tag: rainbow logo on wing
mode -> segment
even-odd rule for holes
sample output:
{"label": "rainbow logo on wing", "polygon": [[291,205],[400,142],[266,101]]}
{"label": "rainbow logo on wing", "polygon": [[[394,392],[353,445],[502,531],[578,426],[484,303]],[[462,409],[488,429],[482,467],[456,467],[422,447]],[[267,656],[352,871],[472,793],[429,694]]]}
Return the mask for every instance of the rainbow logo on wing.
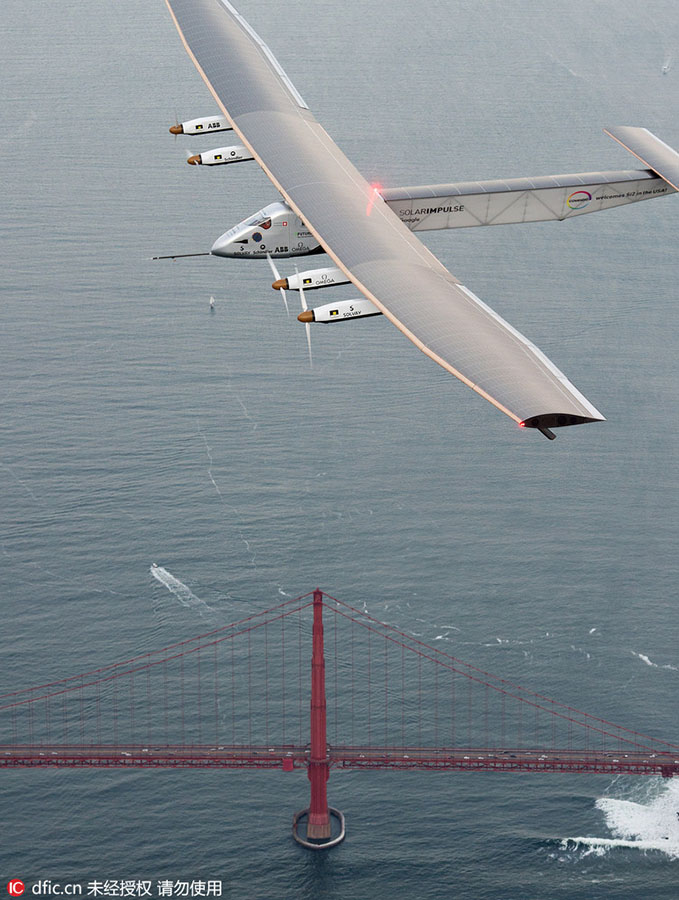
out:
{"label": "rainbow logo on wing", "polygon": [[588,191],[581,190],[573,193],[567,198],[567,204],[570,209],[577,210],[582,209],[590,203],[592,196]]}

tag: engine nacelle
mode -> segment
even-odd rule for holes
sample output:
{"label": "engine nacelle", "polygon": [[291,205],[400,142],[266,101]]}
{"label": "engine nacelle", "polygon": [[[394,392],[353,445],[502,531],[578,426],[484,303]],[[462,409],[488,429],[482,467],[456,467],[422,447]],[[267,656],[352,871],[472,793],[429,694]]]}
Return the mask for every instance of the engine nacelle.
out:
{"label": "engine nacelle", "polygon": [[173,134],[185,134],[192,135],[203,134],[208,132],[229,131],[233,130],[231,125],[226,117],[220,114],[209,117],[199,118],[176,124],[170,127],[169,131]]}
{"label": "engine nacelle", "polygon": [[298,316],[298,320],[305,323],[312,322],[327,324],[328,323],[381,315],[381,311],[370,301],[364,298],[345,300],[306,310]]}
{"label": "engine nacelle", "polygon": [[213,255],[231,258],[265,258],[268,254],[272,257],[291,257],[323,252],[318,243],[301,219],[284,202],[276,202],[269,205],[223,234],[217,239],[211,249]]}
{"label": "engine nacelle", "polygon": [[275,281],[271,286],[277,290],[300,290],[300,284],[304,291],[317,289],[342,284],[349,283],[349,280],[341,269],[334,267],[325,267],[301,272]]}
{"label": "engine nacelle", "polygon": [[245,146],[240,144],[219,148],[191,156],[187,159],[187,163],[193,165],[204,165],[209,166],[220,165],[254,159]]}

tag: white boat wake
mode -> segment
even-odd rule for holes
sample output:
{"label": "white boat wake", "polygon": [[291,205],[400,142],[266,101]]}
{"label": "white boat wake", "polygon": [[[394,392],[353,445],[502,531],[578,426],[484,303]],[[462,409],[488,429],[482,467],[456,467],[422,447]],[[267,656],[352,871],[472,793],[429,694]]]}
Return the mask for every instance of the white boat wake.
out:
{"label": "white boat wake", "polygon": [[573,837],[562,839],[561,850],[583,850],[582,856],[602,856],[611,851],[619,848],[630,849],[645,852],[659,852],[674,860],[679,860],[679,783],[654,781],[645,788],[646,796],[641,802],[606,797],[597,800],[596,806],[604,814],[605,822],[612,836],[608,838],[588,837]]}
{"label": "white boat wake", "polygon": [[658,668],[674,671],[678,671],[679,669],[677,667],[670,664],[660,664],[653,662],[647,655],[631,650],[632,654],[643,662],[649,667]]}
{"label": "white boat wake", "polygon": [[150,568],[150,573],[179,600],[182,605],[188,608],[196,609],[202,613],[210,613],[214,612],[213,608],[198,597],[182,582],[163,567],[153,564]]}

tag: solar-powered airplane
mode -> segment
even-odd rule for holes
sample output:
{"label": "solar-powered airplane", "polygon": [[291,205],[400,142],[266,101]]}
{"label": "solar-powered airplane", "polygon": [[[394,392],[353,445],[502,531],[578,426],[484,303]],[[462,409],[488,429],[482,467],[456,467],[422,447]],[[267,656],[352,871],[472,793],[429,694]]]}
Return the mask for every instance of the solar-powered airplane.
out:
{"label": "solar-powered airplane", "polygon": [[[376,187],[367,182],[318,123],[266,44],[227,0],[165,0],[186,49],[221,110],[219,114],[174,125],[169,131],[194,135],[233,130],[240,142],[190,157],[189,164],[211,166],[255,159],[283,197],[219,236],[210,252],[217,256],[245,259],[268,258],[276,277],[273,288],[299,291],[304,311],[298,318],[306,324],[329,323],[383,314],[423,352],[519,424],[555,438],[552,428],[605,420],[602,415],[537,347],[499,316],[448,271],[416,237],[419,231],[566,219],[679,191],[679,154],[643,127],[615,127],[605,131],[645,164],[641,169],[399,188]],[[308,309],[303,291],[352,282],[363,296]],[[334,264],[280,278],[271,258],[303,256],[325,252]]]}

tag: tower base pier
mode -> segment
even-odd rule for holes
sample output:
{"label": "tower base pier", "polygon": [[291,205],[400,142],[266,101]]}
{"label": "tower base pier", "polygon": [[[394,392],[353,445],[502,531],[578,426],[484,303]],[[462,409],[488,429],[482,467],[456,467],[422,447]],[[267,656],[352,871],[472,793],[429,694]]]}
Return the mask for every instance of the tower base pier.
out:
{"label": "tower base pier", "polygon": [[[294,814],[292,830],[294,840],[301,845],[308,849],[317,850],[329,849],[337,845],[343,841],[346,833],[345,824],[345,818],[342,812],[332,807],[328,807],[328,811],[332,817],[338,820],[340,830],[338,835],[333,838],[330,831],[327,838],[323,837],[316,838],[309,832],[317,829],[308,822],[309,811],[308,807]],[[305,839],[299,832],[299,826],[305,818],[307,821],[307,834]],[[323,825],[322,830],[327,830]]]}

